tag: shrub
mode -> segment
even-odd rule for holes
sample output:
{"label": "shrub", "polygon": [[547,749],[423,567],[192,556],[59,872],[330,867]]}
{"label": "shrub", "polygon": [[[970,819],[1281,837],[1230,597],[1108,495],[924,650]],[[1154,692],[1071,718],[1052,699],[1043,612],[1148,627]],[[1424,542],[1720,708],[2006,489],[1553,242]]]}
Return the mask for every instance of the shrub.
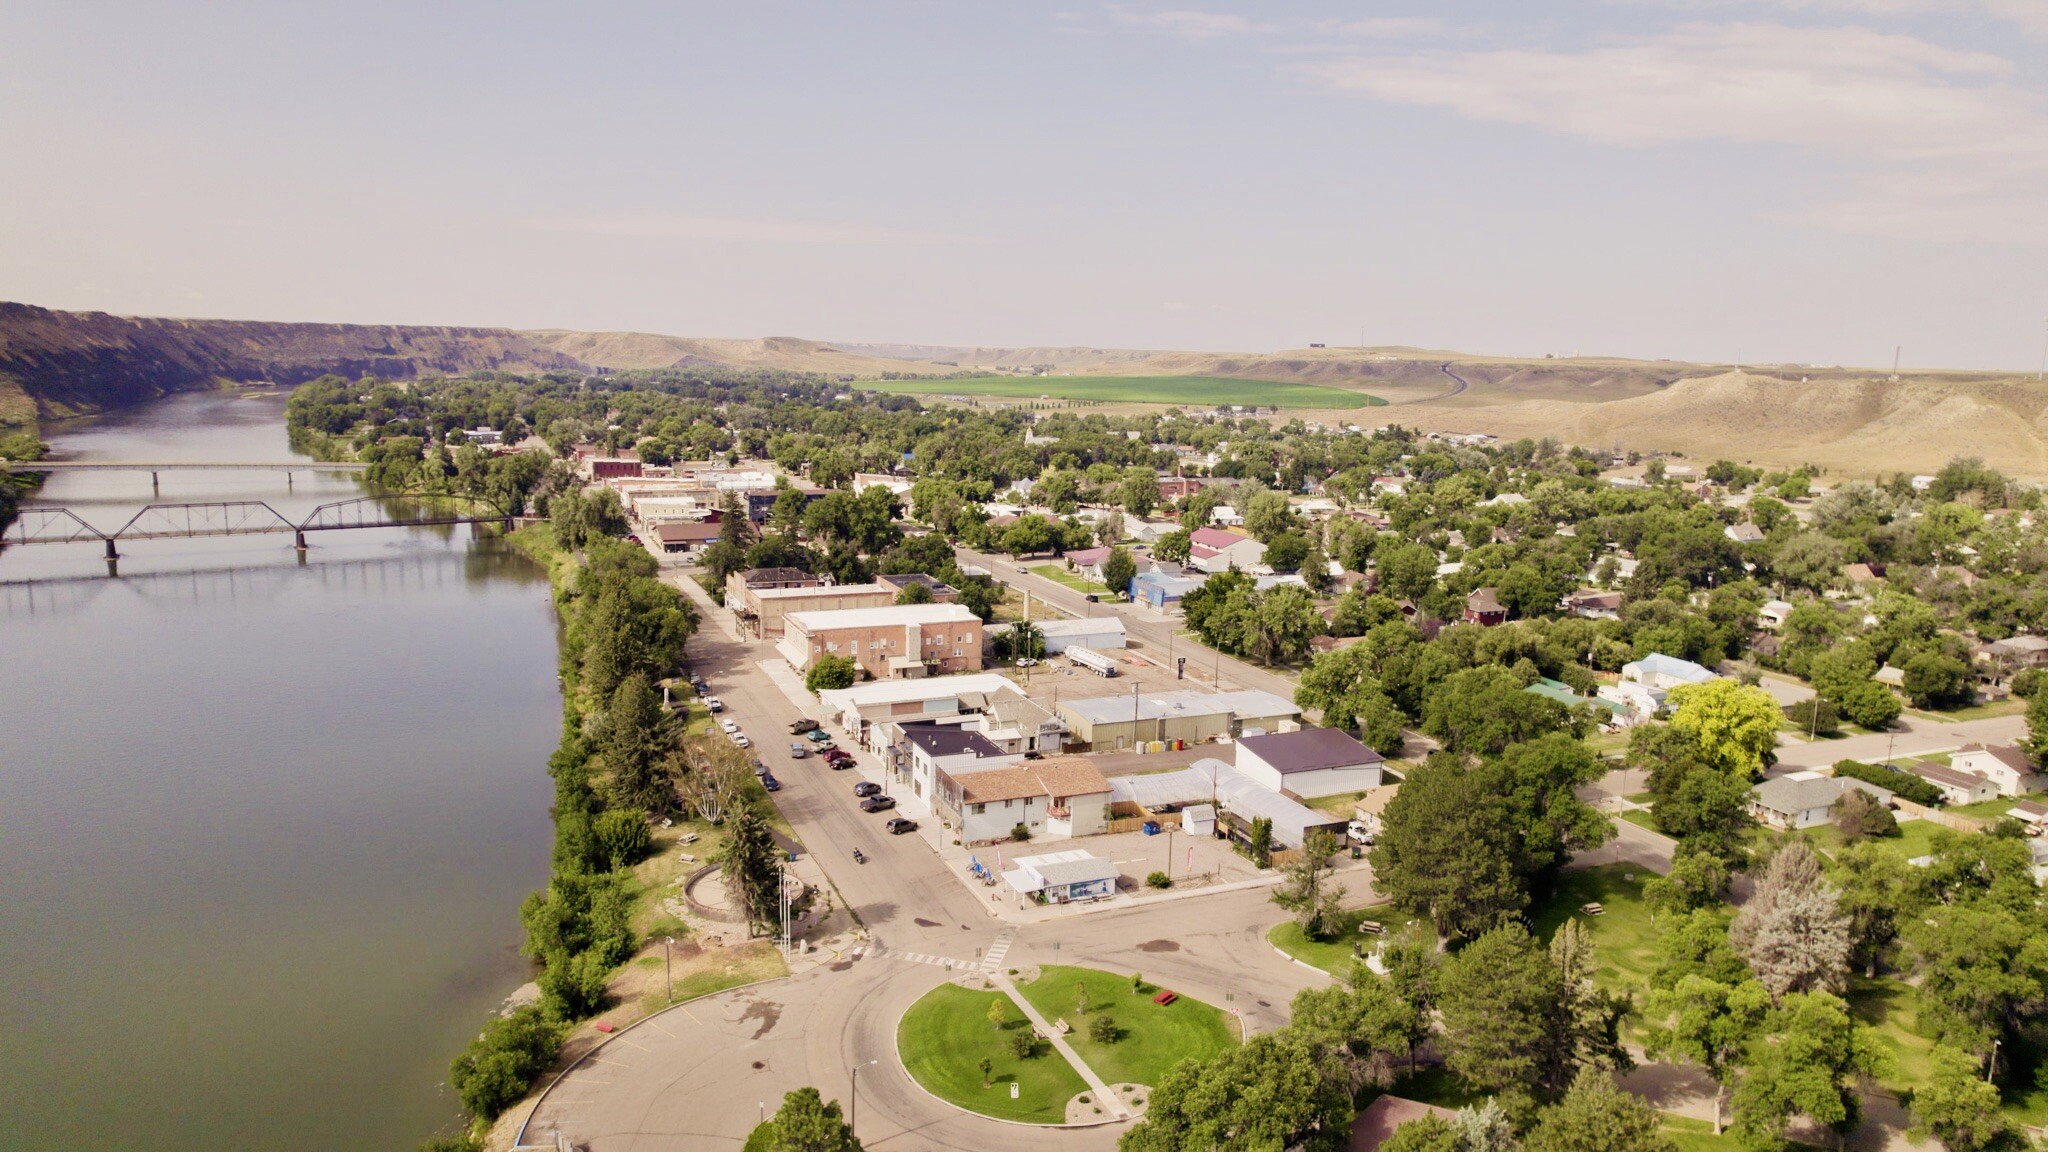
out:
{"label": "shrub", "polygon": [[1850,760],[1835,763],[1834,775],[1864,781],[1889,790],[1902,799],[1926,806],[1937,806],[1942,801],[1942,793],[1935,786],[1913,775],[1881,765],[1872,765]]}
{"label": "shrub", "polygon": [[1171,887],[1172,881],[1165,872],[1156,870],[1147,875],[1146,884],[1150,887],[1156,889],[1165,889]]}
{"label": "shrub", "polygon": [[1785,709],[1787,720],[1801,730],[1817,736],[1834,734],[1840,731],[1841,717],[1839,708],[1832,702],[1817,697],[1793,705]]}
{"label": "shrub", "polygon": [[828,655],[818,660],[806,673],[805,688],[814,694],[824,690],[838,690],[851,687],[855,681],[858,669],[854,660],[846,656]]}
{"label": "shrub", "polygon": [[467,1111],[488,1121],[524,1097],[534,1078],[551,1064],[560,1049],[563,1027],[547,1018],[538,1007],[528,1005],[490,1023],[450,1067],[450,1082]]}
{"label": "shrub", "polygon": [[1013,1032],[1010,1038],[1010,1047],[1013,1055],[1019,1059],[1028,1059],[1036,1055],[1037,1041],[1031,1030],[1025,1029]]}
{"label": "shrub", "polygon": [[1032,834],[1028,826],[1022,822],[1018,822],[1011,831],[1011,838],[1015,841],[1022,842],[1030,840]]}
{"label": "shrub", "polygon": [[1095,1016],[1089,1026],[1090,1038],[1097,1043],[1108,1044],[1115,1043],[1121,1036],[1121,1032],[1112,1017],[1105,1015]]}
{"label": "shrub", "polygon": [[1868,794],[1859,790],[1845,793],[1832,805],[1831,816],[1846,842],[1852,843],[1867,837],[1885,837],[1899,835],[1898,823],[1891,811]]}
{"label": "shrub", "polygon": [[2031,698],[2036,695],[2044,684],[2048,682],[2048,670],[2037,668],[2028,668],[2015,673],[2011,680],[2010,687],[2012,695],[2022,698]]}

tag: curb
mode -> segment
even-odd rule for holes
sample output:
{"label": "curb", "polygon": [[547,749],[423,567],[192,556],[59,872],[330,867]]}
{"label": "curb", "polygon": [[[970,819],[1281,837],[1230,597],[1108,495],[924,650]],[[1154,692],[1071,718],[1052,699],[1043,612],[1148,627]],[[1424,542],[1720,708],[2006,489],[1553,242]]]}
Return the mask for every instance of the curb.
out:
{"label": "curb", "polygon": [[[1120,1119],[1114,1118],[1076,1124],[1052,1124],[1004,1119],[971,1110],[939,1097],[909,1073],[898,1044],[891,1045],[891,1053],[899,1070],[907,1081],[928,1097],[947,1108],[983,1120],[1032,1129],[1081,1131],[1142,1120],[1143,1114]],[[907,1008],[897,1019],[897,1035],[901,1035],[902,1021],[911,1009]],[[921,998],[909,1007],[914,1008]]]}

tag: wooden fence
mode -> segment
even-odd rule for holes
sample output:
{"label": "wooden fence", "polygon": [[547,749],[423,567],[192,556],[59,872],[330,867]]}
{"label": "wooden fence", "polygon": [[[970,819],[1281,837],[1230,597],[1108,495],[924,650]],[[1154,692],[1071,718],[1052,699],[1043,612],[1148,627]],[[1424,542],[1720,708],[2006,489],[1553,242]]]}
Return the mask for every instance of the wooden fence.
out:
{"label": "wooden fence", "polygon": [[1965,832],[1979,832],[1990,826],[1992,822],[1951,813],[1895,797],[1894,802],[1899,812],[1912,815],[1955,830]]}

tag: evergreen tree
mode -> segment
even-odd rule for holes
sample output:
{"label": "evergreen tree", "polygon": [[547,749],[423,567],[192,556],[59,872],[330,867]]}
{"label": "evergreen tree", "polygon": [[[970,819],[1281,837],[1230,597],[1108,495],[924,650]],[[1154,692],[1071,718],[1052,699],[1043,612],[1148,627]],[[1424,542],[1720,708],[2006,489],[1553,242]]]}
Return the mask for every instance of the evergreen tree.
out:
{"label": "evergreen tree", "polygon": [[743,1152],[861,1152],[862,1146],[843,1118],[838,1101],[824,1101],[816,1088],[807,1086],[787,1093],[777,1112],[750,1134]]}
{"label": "evergreen tree", "polygon": [[1560,1101],[1543,1110],[1522,1143],[1523,1152],[1678,1152],[1678,1144],[1660,1132],[1660,1117],[1643,1099],[1618,1088],[1608,1074],[1591,1069],[1579,1075]]}
{"label": "evergreen tree", "polygon": [[1840,990],[1844,985],[1850,952],[1849,919],[1840,909],[1840,891],[1824,879],[1818,858],[1800,841],[1790,842],[1771,859],[1751,898],[1733,920],[1730,936],[1733,947],[1755,970],[1762,985],[1777,999],[1794,992]]}

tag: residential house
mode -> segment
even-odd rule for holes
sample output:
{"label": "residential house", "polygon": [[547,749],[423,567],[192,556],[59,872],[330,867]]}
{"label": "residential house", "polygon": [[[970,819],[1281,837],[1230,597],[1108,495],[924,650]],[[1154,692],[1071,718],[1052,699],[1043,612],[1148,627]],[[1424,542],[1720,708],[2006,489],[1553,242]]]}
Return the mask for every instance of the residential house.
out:
{"label": "residential house", "polygon": [[1859,586],[1884,581],[1886,566],[1881,564],[1852,563],[1844,566],[1843,571],[1845,578],[1855,585]]}
{"label": "residential house", "polygon": [[1499,600],[1496,587],[1482,587],[1471,592],[1466,598],[1462,618],[1465,623],[1486,626],[1493,626],[1505,623],[1510,615],[1507,607]]}
{"label": "residential house", "polygon": [[1724,528],[1724,535],[1739,544],[1751,544],[1761,542],[1766,538],[1765,533],[1752,522],[1744,521]]}
{"label": "residential house", "polygon": [[1289,700],[1270,693],[1255,691],[1222,692],[1179,691],[1150,694],[1139,692],[1084,699],[1061,699],[1055,710],[1067,724],[1075,745],[1081,750],[1118,751],[1149,743],[1192,744],[1245,734],[1285,730],[1297,724],[1301,709]]}
{"label": "residential house", "polygon": [[1002,873],[1003,880],[1013,891],[1044,903],[1066,903],[1105,898],[1114,895],[1120,871],[1114,862],[1079,849],[1060,852],[1015,858]]}
{"label": "residential house", "polygon": [[1182,770],[1115,777],[1110,780],[1113,801],[1154,813],[1205,803],[1217,805],[1233,838],[1244,839],[1254,819],[1271,819],[1274,843],[1283,848],[1301,848],[1308,832],[1320,828],[1342,837],[1348,821],[1342,816],[1315,809],[1259,783],[1222,760],[1202,758]]}
{"label": "residential house", "polygon": [[1064,558],[1069,568],[1085,579],[1101,583],[1105,583],[1101,565],[1113,553],[1110,547],[1097,547],[1066,552]]}
{"label": "residential house", "polygon": [[2033,635],[2018,635],[1992,642],[1980,648],[1980,655],[1997,668],[2005,672],[2048,666],[2048,637]]}
{"label": "residential house", "polygon": [[1206,480],[1200,478],[1173,476],[1162,476],[1157,479],[1161,500],[1170,502],[1182,500],[1205,487]]}
{"label": "residential house", "polygon": [[1560,604],[1561,609],[1573,616],[1588,619],[1619,619],[1620,611],[1624,598],[1623,593],[1582,588],[1565,597]]}
{"label": "residential house", "polygon": [[1666,690],[1686,684],[1704,683],[1717,678],[1717,674],[1694,662],[1654,652],[1641,660],[1624,664],[1621,673],[1623,679]]}
{"label": "residential house", "polygon": [[1244,519],[1240,512],[1231,505],[1217,505],[1211,510],[1210,524],[1226,529],[1243,526]]}
{"label": "residential house", "polygon": [[1306,727],[1290,732],[1244,737],[1236,744],[1235,769],[1268,789],[1310,799],[1379,787],[1383,779],[1383,756],[1348,734],[1332,728]]}
{"label": "residential house", "polygon": [[1964,746],[1950,757],[1950,766],[1959,771],[1980,775],[1993,782],[2002,795],[2018,797],[2041,790],[2045,786],[2041,772],[2022,750],[2013,746],[1987,746],[1972,743]]}
{"label": "residential house", "polygon": [[1059,838],[1098,834],[1106,830],[1111,802],[1111,786],[1086,758],[1064,755],[1002,767],[937,774],[933,805],[935,814],[958,831],[963,844],[974,845],[1011,839],[1016,826],[1023,825],[1033,838]]}
{"label": "residential house", "polygon": [[983,658],[982,620],[958,603],[901,605],[843,610],[797,612],[784,614],[785,634],[776,648],[797,671],[804,672],[826,655],[851,656],[867,675],[877,679],[980,670]]}
{"label": "residential house", "polygon": [[2021,801],[2006,811],[2006,815],[2021,822],[2037,835],[2043,830],[2048,828],[2048,805],[2033,801]]}
{"label": "residential house", "polygon": [[1189,566],[1211,574],[1224,571],[1233,566],[1243,570],[1250,570],[1263,562],[1265,546],[1247,536],[1217,528],[1201,528],[1190,534]]}
{"label": "residential house", "polygon": [[1888,807],[1893,799],[1893,793],[1881,787],[1856,779],[1823,775],[1817,772],[1798,772],[1766,780],[1752,789],[1752,814],[1762,823],[1781,830],[1796,830],[1818,826],[1831,821],[1833,805],[1849,791],[1861,791]]}
{"label": "residential house", "polygon": [[1783,627],[1795,607],[1787,601],[1773,599],[1766,602],[1758,612],[1758,626],[1775,631]]}
{"label": "residential house", "polygon": [[1523,691],[1550,699],[1569,709],[1590,706],[1595,709],[1603,724],[1621,726],[1635,722],[1634,710],[1632,706],[1598,696],[1580,697],[1570,686],[1561,681],[1540,677],[1536,682],[1525,687]]}
{"label": "residential house", "polygon": [[1665,689],[1629,680],[1623,680],[1616,683],[1599,685],[1594,698],[1617,706],[1616,721],[1622,724],[1640,723],[1653,719],[1665,706],[1667,694]]}
{"label": "residential house", "polygon": [[1945,803],[1952,806],[1968,805],[1991,799],[2000,794],[1999,786],[1987,777],[1970,772],[1923,762],[1914,762],[1903,766],[1905,770],[1933,785],[1941,792]]}

